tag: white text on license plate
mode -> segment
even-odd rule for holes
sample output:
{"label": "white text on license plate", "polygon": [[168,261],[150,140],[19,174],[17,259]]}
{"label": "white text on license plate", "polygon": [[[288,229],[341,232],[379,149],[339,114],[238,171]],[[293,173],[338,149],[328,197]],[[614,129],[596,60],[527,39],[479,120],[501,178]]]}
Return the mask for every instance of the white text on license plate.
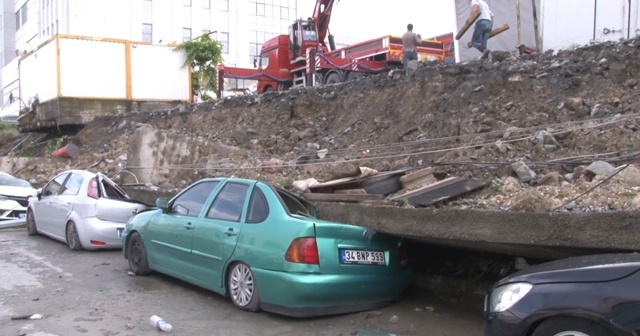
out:
{"label": "white text on license plate", "polygon": [[385,257],[384,252],[378,251],[351,250],[350,250],[344,249],[340,250],[340,254],[341,262],[348,264],[356,264],[379,265],[385,265]]}

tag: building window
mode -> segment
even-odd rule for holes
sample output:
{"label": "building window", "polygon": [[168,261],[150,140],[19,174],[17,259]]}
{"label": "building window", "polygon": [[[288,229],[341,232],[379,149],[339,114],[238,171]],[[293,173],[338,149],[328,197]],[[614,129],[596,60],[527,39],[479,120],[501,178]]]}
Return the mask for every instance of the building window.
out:
{"label": "building window", "polygon": [[222,53],[224,54],[228,54],[229,52],[229,33],[223,32],[222,31],[219,35],[219,41],[222,45]]}
{"label": "building window", "polygon": [[220,3],[220,7],[221,11],[226,12],[230,11],[229,10],[229,1],[227,0],[221,0]]}
{"label": "building window", "polygon": [[28,2],[27,2],[15,13],[16,25],[16,30],[20,29],[20,28],[26,24],[28,18],[27,13],[28,9],[27,6]]}
{"label": "building window", "polygon": [[183,1],[183,6],[187,7],[191,7],[192,5],[192,1],[190,0],[183,0],[182,3]]}
{"label": "building window", "polygon": [[142,24],[142,41],[145,42],[153,42],[152,28],[152,24]]}
{"label": "building window", "polygon": [[192,32],[191,28],[183,28],[182,31],[182,41],[184,42],[192,39]]}
{"label": "building window", "polygon": [[262,45],[259,43],[251,42],[249,43],[250,47],[249,53],[250,59],[250,64],[253,64],[256,57],[259,57]]}

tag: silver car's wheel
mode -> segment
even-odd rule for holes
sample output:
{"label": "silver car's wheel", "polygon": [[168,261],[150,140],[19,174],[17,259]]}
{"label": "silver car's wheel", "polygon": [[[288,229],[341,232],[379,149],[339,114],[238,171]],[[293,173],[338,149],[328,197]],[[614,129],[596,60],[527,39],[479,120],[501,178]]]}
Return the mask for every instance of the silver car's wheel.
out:
{"label": "silver car's wheel", "polygon": [[75,223],[71,221],[67,223],[66,232],[66,237],[67,245],[68,245],[70,249],[75,250],[75,251],[82,250],[82,246],[80,240]]}
{"label": "silver car's wheel", "polygon": [[532,336],[612,336],[613,334],[604,327],[595,322],[584,319],[572,317],[555,317],[544,321],[536,328],[532,334]]}
{"label": "silver car's wheel", "polygon": [[37,226],[35,220],[33,213],[31,209],[30,208],[27,212],[26,219],[26,225],[27,233],[29,236],[33,236],[38,234]]}
{"label": "silver car's wheel", "polygon": [[228,274],[228,289],[231,300],[235,306],[241,309],[249,311],[259,311],[259,296],[257,287],[253,275],[249,266],[243,263],[235,263],[231,268]]}

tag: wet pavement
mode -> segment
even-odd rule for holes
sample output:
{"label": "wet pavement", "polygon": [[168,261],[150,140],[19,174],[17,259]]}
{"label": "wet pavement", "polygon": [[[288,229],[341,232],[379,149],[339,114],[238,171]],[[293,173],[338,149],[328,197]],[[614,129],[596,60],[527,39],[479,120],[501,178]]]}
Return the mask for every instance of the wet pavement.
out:
{"label": "wet pavement", "polygon": [[[129,276],[127,262],[120,251],[73,252],[65,245],[45,237],[29,237],[23,229],[0,230],[0,335],[62,335],[93,335],[104,336],[127,335],[154,335],[163,333],[150,326],[148,321],[151,315],[159,315],[173,325],[173,335],[291,335],[364,336],[401,335],[465,336],[482,335],[481,302],[465,302],[438,299],[427,291],[412,287],[401,300],[387,307],[373,311],[313,319],[291,319],[267,313],[251,313],[238,311],[225,297],[157,273],[145,277]],[[11,318],[30,316],[39,313],[43,318],[35,320]]]}

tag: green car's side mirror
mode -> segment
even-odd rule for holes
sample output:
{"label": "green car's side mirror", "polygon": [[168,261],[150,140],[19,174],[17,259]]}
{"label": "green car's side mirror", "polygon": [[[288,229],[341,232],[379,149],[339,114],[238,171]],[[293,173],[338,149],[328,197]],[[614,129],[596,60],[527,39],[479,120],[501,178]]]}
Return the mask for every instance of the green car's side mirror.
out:
{"label": "green car's side mirror", "polygon": [[164,211],[168,210],[167,209],[169,200],[165,198],[157,198],[155,204],[156,206]]}

